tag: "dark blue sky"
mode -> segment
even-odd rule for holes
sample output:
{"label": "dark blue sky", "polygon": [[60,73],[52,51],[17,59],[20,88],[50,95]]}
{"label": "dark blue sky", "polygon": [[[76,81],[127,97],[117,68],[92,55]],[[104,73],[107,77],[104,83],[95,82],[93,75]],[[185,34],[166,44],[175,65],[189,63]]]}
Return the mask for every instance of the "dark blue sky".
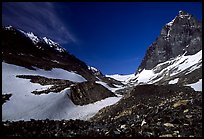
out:
{"label": "dark blue sky", "polygon": [[113,3],[109,2],[104,3],[100,2],[90,3],[86,2],[82,3],[76,2],[44,3],[39,2],[31,3],[26,2],[22,3],[7,3],[2,4],[2,21],[3,25],[11,25],[28,32],[31,31],[35,34],[41,36],[41,37],[46,36],[59,43],[71,53],[89,65],[97,68],[102,71],[103,74],[129,74],[135,72],[145,54],[146,49],[153,43],[160,33],[161,28],[167,23],[169,22],[178,14],[179,10],[183,10],[195,16],[198,20],[202,20],[202,3],[196,2],[126,2],[117,2]]}

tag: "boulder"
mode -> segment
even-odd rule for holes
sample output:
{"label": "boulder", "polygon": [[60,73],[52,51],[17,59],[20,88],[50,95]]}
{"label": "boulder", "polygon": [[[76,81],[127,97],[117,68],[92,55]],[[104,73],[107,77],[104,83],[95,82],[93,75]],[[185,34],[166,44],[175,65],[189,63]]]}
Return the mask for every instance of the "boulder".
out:
{"label": "boulder", "polygon": [[117,96],[109,90],[103,86],[94,82],[88,81],[86,82],[84,82],[76,84],[70,88],[71,92],[70,93],[70,98],[73,102],[74,104],[79,105],[85,105],[91,103],[95,103],[93,102],[99,101],[108,97],[112,97]]}

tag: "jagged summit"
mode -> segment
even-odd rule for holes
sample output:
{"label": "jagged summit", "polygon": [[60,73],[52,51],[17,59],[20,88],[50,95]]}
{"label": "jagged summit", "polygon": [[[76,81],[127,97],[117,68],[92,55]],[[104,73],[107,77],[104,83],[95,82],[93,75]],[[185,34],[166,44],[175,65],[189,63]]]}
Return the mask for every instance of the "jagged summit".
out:
{"label": "jagged summit", "polygon": [[[34,45],[38,45],[40,43],[44,43],[50,46],[51,47],[52,47],[57,51],[61,53],[66,53],[66,50],[63,48],[57,43],[50,39],[46,37],[39,37],[32,32],[26,32],[20,29],[16,29],[16,28],[10,25],[10,26],[3,27],[3,29],[8,30],[10,30],[16,32],[20,31],[21,33],[30,39],[32,40],[30,41],[32,41]],[[40,48],[42,47],[37,47]]]}
{"label": "jagged summit", "polygon": [[161,31],[160,36],[157,37],[156,41],[152,43],[149,47],[141,64],[136,72],[137,73],[145,69],[149,70],[153,68],[158,64],[166,61],[176,57],[185,53],[187,53],[184,55],[191,55],[195,54],[202,49],[202,25],[200,21],[199,21],[189,13],[183,11],[179,11],[179,13],[172,21],[168,23],[163,27]]}
{"label": "jagged summit", "polygon": [[177,18],[182,18],[183,19],[184,18],[189,20],[193,17],[194,18],[196,17],[194,17],[190,14],[184,11],[180,10],[177,16],[170,22],[165,25],[168,26],[172,26],[175,21],[176,20],[180,20]]}
{"label": "jagged summit", "polygon": [[190,14],[182,10],[180,10],[179,13],[179,17],[188,16],[192,16]]}

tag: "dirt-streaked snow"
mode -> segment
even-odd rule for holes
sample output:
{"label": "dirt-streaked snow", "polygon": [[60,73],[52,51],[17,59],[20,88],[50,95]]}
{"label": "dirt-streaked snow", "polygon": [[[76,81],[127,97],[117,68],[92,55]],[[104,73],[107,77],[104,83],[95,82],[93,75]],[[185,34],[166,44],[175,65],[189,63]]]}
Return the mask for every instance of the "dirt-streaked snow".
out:
{"label": "dirt-streaked snow", "polygon": [[95,114],[102,108],[113,104],[120,100],[123,96],[114,97],[110,97],[94,103],[82,106],[75,105],[68,96],[70,92],[70,88],[67,88],[58,93],[54,93],[52,92],[48,94],[35,95],[30,92],[37,90],[44,89],[51,86],[42,86],[36,83],[31,83],[29,79],[16,78],[16,75],[22,75],[26,74],[29,75],[33,74],[42,76],[46,75],[50,77],[52,73],[52,77],[60,78],[62,74],[65,79],[69,79],[69,75],[73,77],[75,75],[76,77],[75,81],[84,81],[82,77],[78,76],[77,74],[71,74],[62,70],[58,70],[57,75],[54,71],[48,74],[45,73],[49,71],[43,71],[39,69],[36,71],[32,71],[25,68],[9,64],[2,62],[2,94],[12,94],[9,101],[8,101],[2,105],[2,121],[8,120],[15,121],[21,120],[40,119],[47,119],[45,118],[57,120],[64,119],[78,119],[87,120]]}

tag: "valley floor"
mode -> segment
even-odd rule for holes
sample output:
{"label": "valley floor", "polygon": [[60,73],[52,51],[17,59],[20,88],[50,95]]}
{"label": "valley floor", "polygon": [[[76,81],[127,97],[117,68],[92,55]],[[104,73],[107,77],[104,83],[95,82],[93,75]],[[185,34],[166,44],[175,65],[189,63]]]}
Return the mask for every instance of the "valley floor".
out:
{"label": "valley floor", "polygon": [[[187,87],[181,88],[175,85],[161,86],[146,85],[142,86],[138,86],[131,92],[136,94],[134,95],[128,95],[124,97],[116,104],[105,108],[101,110],[93,117],[89,121],[77,120],[51,120],[47,119],[43,120],[36,120],[32,119],[29,121],[18,121],[14,122],[8,121],[2,121],[2,131],[3,135],[9,137],[13,136],[30,137],[100,137],[202,137],[202,96],[200,92],[194,92],[191,88]],[[139,91],[142,93],[135,93]],[[153,92],[149,92],[150,89]]]}

